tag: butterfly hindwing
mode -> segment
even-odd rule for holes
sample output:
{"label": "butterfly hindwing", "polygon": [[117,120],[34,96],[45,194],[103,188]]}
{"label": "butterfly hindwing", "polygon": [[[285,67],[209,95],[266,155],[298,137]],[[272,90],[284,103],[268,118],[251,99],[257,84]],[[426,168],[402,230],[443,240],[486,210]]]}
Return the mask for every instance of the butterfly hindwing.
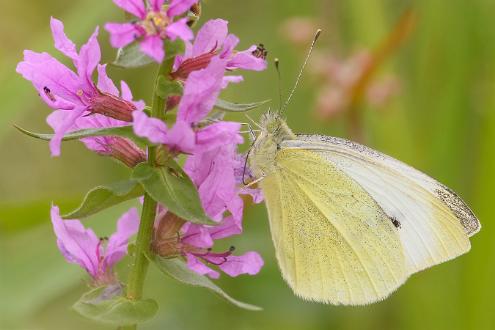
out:
{"label": "butterfly hindwing", "polygon": [[282,149],[277,154],[275,160],[275,171],[267,176],[260,184],[265,196],[270,220],[270,225],[278,261],[284,277],[296,294],[306,299],[337,304],[361,305],[384,299],[407,279],[406,261],[400,241],[399,230],[375,201],[361,186],[331,163],[316,153],[299,149]]}

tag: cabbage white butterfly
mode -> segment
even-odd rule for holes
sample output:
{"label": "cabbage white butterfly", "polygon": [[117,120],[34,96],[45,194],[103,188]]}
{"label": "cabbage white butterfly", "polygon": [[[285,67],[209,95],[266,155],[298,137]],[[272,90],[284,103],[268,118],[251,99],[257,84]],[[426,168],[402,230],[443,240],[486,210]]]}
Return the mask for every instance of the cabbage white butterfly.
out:
{"label": "cabbage white butterfly", "polygon": [[295,135],[278,113],[267,112],[262,118],[258,135],[250,152],[249,165],[264,194],[269,217],[270,228],[278,262],[283,276],[296,295],[309,300],[331,304],[364,305],[385,299],[412,274],[465,253],[470,249],[469,237],[480,231],[480,223],[466,204],[450,189],[419,171],[393,158],[364,146],[341,138],[313,135]]}

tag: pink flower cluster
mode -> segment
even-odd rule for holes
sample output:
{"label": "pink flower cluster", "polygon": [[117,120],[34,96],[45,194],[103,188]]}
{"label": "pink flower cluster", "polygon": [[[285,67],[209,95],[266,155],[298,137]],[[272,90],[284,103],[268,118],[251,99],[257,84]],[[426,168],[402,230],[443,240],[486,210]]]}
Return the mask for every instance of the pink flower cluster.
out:
{"label": "pink flower cluster", "polygon": [[[148,139],[151,143],[164,145],[175,154],[184,153],[187,157],[184,169],[197,187],[203,207],[209,217],[219,222],[218,226],[208,226],[186,223],[178,230],[179,237],[174,248],[187,260],[188,267],[197,272],[216,279],[220,274],[207,265],[216,265],[230,276],[258,273],[264,262],[256,252],[248,252],[240,256],[234,256],[231,250],[219,253],[211,252],[215,240],[242,233],[243,194],[251,195],[255,203],[263,200],[258,190],[240,187],[243,162],[236,148],[243,143],[239,123],[223,121],[205,122],[219,95],[231,83],[242,82],[242,76],[228,74],[237,69],[261,71],[266,68],[266,62],[255,45],[243,51],[234,50],[240,39],[228,32],[228,23],[220,18],[206,22],[195,37],[183,16],[198,0],[172,0],[165,4],[163,0],[144,1],[140,0],[114,0],[115,4],[137,17],[137,21],[129,23],[109,23],[104,26],[111,36],[111,44],[115,47],[122,47],[134,42],[139,42],[141,51],[160,63],[164,58],[164,42],[178,38],[185,40],[186,52],[176,57],[172,78],[183,84],[183,92],[177,103],[177,120],[170,129],[162,120],[146,115],[144,101],[134,101],[129,86],[122,80],[120,92],[107,74],[105,65],[100,64],[101,54],[97,39],[98,28],[78,51],[75,45],[65,34],[62,22],[52,18],[51,27],[56,49],[73,61],[75,72],[50,55],[26,50],[23,61],[18,64],[17,71],[35,87],[43,101],[53,110],[46,120],[55,133],[49,144],[52,156],[60,155],[61,140],[68,133],[82,129],[107,128],[132,125],[135,136]],[[91,229],[85,229],[78,220],[62,220],[57,207],[53,205],[51,215],[60,250],[68,261],[79,264],[90,274],[95,284],[107,284],[116,280],[111,267],[126,254],[128,240],[138,230],[138,212],[132,208],[118,221],[117,230],[108,240],[99,239]],[[140,148],[129,139],[115,136],[81,138],[87,148],[99,154],[115,157],[131,168],[147,159],[146,151]],[[95,83],[93,76],[96,70],[98,76]]]}
{"label": "pink flower cluster", "polygon": [[110,41],[113,47],[118,48],[126,46],[135,41],[139,42],[141,51],[149,56],[157,62],[162,62],[165,55],[164,48],[164,39],[176,40],[178,38],[187,41],[193,39],[193,33],[187,24],[187,18],[181,18],[175,21],[174,18],[183,14],[189,10],[189,8],[200,0],[171,0],[167,10],[164,9],[164,0],[148,0],[149,6],[146,5],[144,0],[112,0],[115,4],[130,14],[135,16],[137,20],[130,23],[106,23],[105,28],[110,34]]}

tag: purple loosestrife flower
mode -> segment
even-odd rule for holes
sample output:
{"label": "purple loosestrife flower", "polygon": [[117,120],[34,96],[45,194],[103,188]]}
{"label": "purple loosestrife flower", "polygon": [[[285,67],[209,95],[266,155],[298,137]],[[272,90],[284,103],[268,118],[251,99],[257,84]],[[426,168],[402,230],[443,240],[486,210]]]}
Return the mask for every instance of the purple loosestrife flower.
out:
{"label": "purple loosestrife flower", "polygon": [[186,41],[193,39],[193,34],[187,23],[188,18],[182,18],[174,22],[174,18],[187,12],[199,0],[171,0],[169,4],[168,9],[164,10],[164,0],[150,0],[147,8],[143,0],[114,0],[115,4],[124,10],[138,18],[137,21],[129,23],[106,23],[105,28],[110,34],[110,41],[113,47],[118,48],[126,46],[135,41],[139,42],[141,51],[152,58],[157,62],[162,62],[165,55],[164,51],[163,40],[166,39],[174,40],[178,38],[182,39]]}
{"label": "purple loosestrife flower", "polygon": [[141,137],[145,137],[153,143],[158,143],[167,145],[171,150],[180,151],[187,153],[194,153],[196,149],[196,137],[192,125],[199,123],[212,110],[222,88],[224,74],[225,70],[223,60],[215,58],[211,62],[206,68],[192,73],[185,82],[184,93],[180,101],[178,108],[177,121],[172,129],[168,130],[167,125],[161,120],[154,118],[150,118],[142,111],[137,111],[133,112],[133,125],[135,134]]}
{"label": "purple loosestrife flower", "polygon": [[[85,144],[87,148],[103,156],[110,156],[122,162],[129,167],[133,167],[139,163],[146,160],[146,156],[145,152],[129,139],[113,136],[101,136],[99,137],[92,137],[82,138],[81,141]],[[72,126],[67,129],[67,133],[83,129],[98,128],[106,128],[124,126],[130,123],[118,120],[113,118],[98,114],[91,114],[93,115],[79,117],[75,120]],[[105,65],[98,65],[98,79],[97,88],[102,92],[112,95],[119,96],[119,92],[112,80],[106,75]],[[66,122],[70,112],[62,110],[55,110],[48,116],[47,121],[54,131],[58,131],[60,126]],[[127,84],[123,81],[121,81],[122,98],[127,101],[132,102],[132,94]]]}
{"label": "purple loosestrife flower", "polygon": [[83,45],[78,54],[75,44],[65,36],[63,23],[57,19],[51,18],[51,28],[56,48],[72,60],[77,70],[77,74],[71,70],[47,53],[38,53],[28,50],[24,51],[24,60],[18,64],[17,71],[26,79],[32,82],[42,99],[53,109],[68,112],[62,122],[58,123],[54,136],[50,142],[50,149],[53,156],[60,156],[60,145],[64,134],[74,126],[77,119],[85,115],[97,113],[123,121],[132,121],[131,111],[145,107],[142,102],[132,102],[124,96],[130,95],[128,87],[123,83],[123,98],[119,97],[116,88],[104,88],[110,79],[106,76],[104,68],[98,67],[99,74],[100,74],[98,87],[92,82],[92,75],[100,60],[100,48],[97,40],[98,28],[89,39],[87,43]]}
{"label": "purple loosestrife flower", "polygon": [[242,200],[238,194],[237,183],[235,175],[236,156],[237,145],[242,144],[243,140],[239,134],[240,124],[235,122],[219,122],[208,126],[198,132],[196,150],[194,154],[188,157],[184,169],[198,188],[203,207],[208,215],[212,218],[218,221],[222,219],[224,212],[228,210],[237,219],[242,219]]}
{"label": "purple loosestrife flower", "polygon": [[219,253],[212,252],[214,241],[242,233],[241,219],[236,219],[232,216],[227,216],[218,226],[204,226],[187,223],[173,214],[163,211],[158,217],[158,224],[153,242],[153,248],[155,252],[164,257],[182,256],[186,258],[187,264],[190,269],[202,275],[207,275],[212,278],[217,278],[221,275],[207,265],[214,265],[230,276],[235,277],[242,274],[247,274],[254,275],[259,272],[264,263],[262,258],[255,251],[250,251],[240,256],[233,255],[234,248],[232,247],[227,251]]}
{"label": "purple loosestrife flower", "polygon": [[58,206],[52,206],[51,213],[52,224],[57,238],[57,244],[62,254],[68,262],[77,264],[84,268],[92,278],[92,286],[98,286],[112,284],[117,281],[112,267],[127,254],[128,239],[136,233],[139,225],[139,217],[136,209],[132,208],[120,217],[117,223],[117,231],[107,239],[97,237],[93,231],[84,227],[79,220],[63,220],[60,216]]}
{"label": "purple loosestrife flower", "polygon": [[[178,56],[174,65],[175,71],[171,74],[174,79],[186,80],[190,73],[207,67],[214,56],[224,60],[225,69],[229,71],[237,69],[241,69],[259,71],[266,69],[266,52],[262,47],[254,45],[243,51],[235,51],[234,49],[240,41],[235,35],[228,33],[228,22],[221,19],[214,19],[205,23],[198,32],[193,44],[187,42],[185,56]],[[241,76],[224,77],[227,80],[238,82],[242,80]]]}

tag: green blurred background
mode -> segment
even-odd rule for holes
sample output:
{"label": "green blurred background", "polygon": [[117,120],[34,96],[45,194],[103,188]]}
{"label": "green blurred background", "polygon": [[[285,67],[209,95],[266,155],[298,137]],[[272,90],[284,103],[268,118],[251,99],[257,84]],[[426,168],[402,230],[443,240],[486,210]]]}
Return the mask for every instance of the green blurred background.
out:
{"label": "green blurred background", "polygon": [[[365,307],[334,307],[305,302],[295,297],[280,277],[274,257],[264,205],[246,208],[245,235],[227,241],[242,251],[252,249],[260,252],[267,263],[258,276],[232,279],[224,276],[217,282],[236,298],[265,307],[263,312],[248,312],[237,309],[202,289],[190,288],[174,282],[151,268],[145,294],[159,301],[160,311],[156,318],[143,325],[141,329],[495,329],[495,240],[493,184],[495,180],[495,2],[491,0],[454,1],[433,0],[407,1],[377,0],[305,0],[242,1],[210,0],[204,4],[204,18],[223,17],[230,21],[230,29],[241,38],[243,47],[262,41],[273,56],[282,59],[282,88],[288,89],[302,62],[302,53],[280,35],[280,25],[289,17],[302,16],[319,19],[326,29],[319,46],[337,50],[345,55],[360,47],[373,48],[388,34],[404,10],[412,6],[419,18],[415,30],[379,73],[394,73],[401,81],[401,92],[381,111],[365,108],[364,124],[367,144],[419,168],[457,191],[469,204],[482,222],[483,228],[472,240],[472,251],[459,258],[415,275],[386,301]],[[50,203],[54,201],[66,211],[75,206],[90,187],[124,178],[129,170],[109,160],[92,154],[77,142],[65,143],[61,158],[50,158],[47,144],[23,136],[12,127],[14,123],[36,131],[49,131],[43,119],[49,112],[30,85],[14,72],[24,48],[53,52],[49,23],[50,14],[64,20],[68,35],[81,45],[96,26],[110,20],[122,20],[122,13],[108,0],[65,1],[61,0],[0,1],[0,155],[0,329],[108,329],[83,319],[68,309],[85,290],[85,274],[76,266],[66,264],[56,247],[48,216]],[[313,111],[318,84],[313,79],[305,79],[287,112],[289,125],[298,132],[346,136],[342,118],[325,123],[314,119]],[[226,91],[224,98],[234,101],[247,102],[278,97],[274,69],[262,73],[245,75],[247,81]],[[115,68],[110,69],[111,78],[128,80],[138,98],[149,100],[154,67],[124,72]],[[124,205],[87,220],[102,236],[111,231],[116,217],[125,209]],[[108,46],[108,34],[102,30],[103,60],[110,62],[116,52]],[[254,118],[265,110],[255,110]]]}

